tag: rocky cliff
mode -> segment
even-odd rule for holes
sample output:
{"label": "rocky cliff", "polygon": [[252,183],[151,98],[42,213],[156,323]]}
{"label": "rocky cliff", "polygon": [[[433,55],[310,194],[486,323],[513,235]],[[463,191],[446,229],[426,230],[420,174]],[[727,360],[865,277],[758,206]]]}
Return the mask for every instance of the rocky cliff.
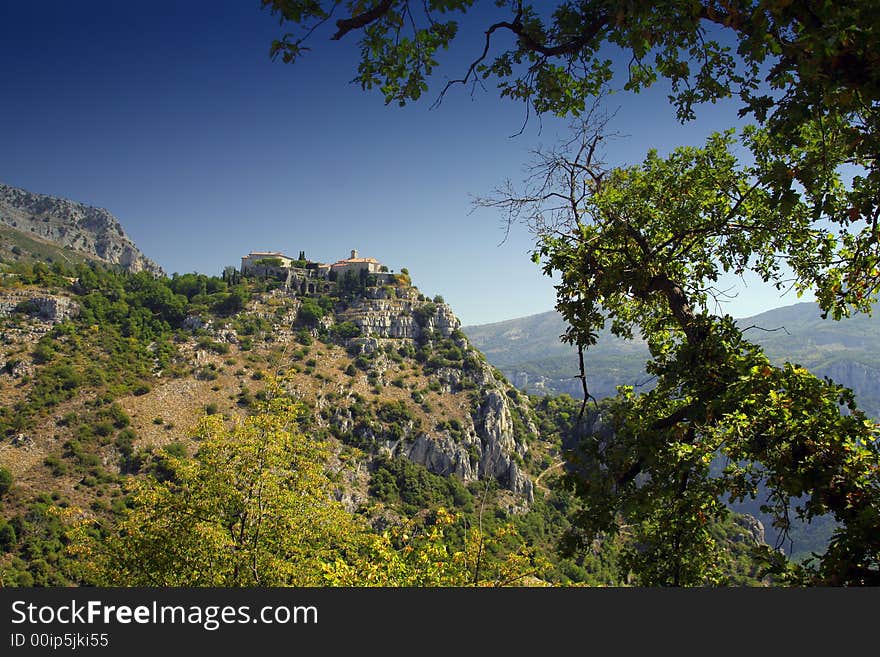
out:
{"label": "rocky cliff", "polygon": [[876,418],[880,418],[880,369],[848,359],[842,359],[816,369],[815,372],[818,376],[827,377],[850,388],[855,394],[860,407],[869,415]]}
{"label": "rocky cliff", "polygon": [[340,321],[350,321],[360,328],[362,335],[374,338],[419,340],[434,333],[446,338],[451,336],[453,332],[460,328],[460,322],[447,304],[430,302],[414,287],[388,287],[367,288],[364,297],[353,302],[339,316]]}
{"label": "rocky cliff", "polygon": [[148,271],[162,275],[162,269],[143,254],[126,234],[118,220],[108,211],[72,201],[31,192],[0,183],[0,222],[20,232],[70,248],[91,258],[122,267],[130,272]]}
{"label": "rocky cliff", "polygon": [[[369,288],[364,296],[350,303],[344,310],[326,318],[325,325],[330,330],[336,325],[349,322],[358,327],[360,335],[345,342],[348,353],[370,355],[366,376],[384,386],[391,383],[400,366],[391,356],[405,352],[422,365],[432,387],[439,393],[455,400],[461,410],[453,421],[436,423],[427,426],[410,421],[395,425],[393,430],[379,422],[359,422],[350,402],[338,404],[330,424],[341,434],[352,434],[358,443],[375,445],[380,451],[393,456],[403,456],[437,474],[459,476],[465,483],[488,477],[529,501],[533,498],[533,483],[523,469],[523,458],[528,451],[527,441],[538,436],[526,400],[470,344],[459,328],[460,322],[448,305],[427,300],[416,288],[380,288]],[[352,398],[352,390],[342,392]]]}

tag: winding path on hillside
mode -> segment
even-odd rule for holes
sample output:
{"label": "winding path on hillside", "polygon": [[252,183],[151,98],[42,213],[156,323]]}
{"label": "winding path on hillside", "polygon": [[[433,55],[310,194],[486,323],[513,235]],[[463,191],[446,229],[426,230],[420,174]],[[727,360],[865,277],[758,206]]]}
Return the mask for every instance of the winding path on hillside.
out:
{"label": "winding path on hillside", "polygon": [[539,486],[545,490],[549,491],[549,488],[541,484],[541,479],[547,474],[551,471],[558,469],[565,464],[565,459],[560,459],[555,462],[543,470],[537,477],[534,481],[534,485],[539,488]]}

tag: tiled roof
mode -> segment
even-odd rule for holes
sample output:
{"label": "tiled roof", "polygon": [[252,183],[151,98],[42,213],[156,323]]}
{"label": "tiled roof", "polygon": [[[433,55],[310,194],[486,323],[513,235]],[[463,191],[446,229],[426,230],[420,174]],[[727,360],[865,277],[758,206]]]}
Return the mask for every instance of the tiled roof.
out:
{"label": "tiled roof", "polygon": [[379,264],[379,261],[371,257],[366,258],[351,258],[338,261],[333,265],[340,265],[351,264],[366,263]]}

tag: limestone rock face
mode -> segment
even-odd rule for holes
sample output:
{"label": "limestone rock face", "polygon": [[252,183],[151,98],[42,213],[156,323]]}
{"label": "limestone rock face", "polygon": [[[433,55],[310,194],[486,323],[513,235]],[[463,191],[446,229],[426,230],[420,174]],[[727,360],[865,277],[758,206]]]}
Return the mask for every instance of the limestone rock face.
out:
{"label": "limestone rock face", "polygon": [[388,446],[392,454],[405,456],[436,474],[458,476],[465,482],[488,478],[496,479],[502,486],[532,502],[533,496],[533,485],[531,480],[522,470],[516,459],[527,451],[523,436],[515,436],[509,400],[495,389],[487,392],[479,409],[474,414],[470,423],[464,425],[461,439],[453,438],[449,432],[439,431],[419,434],[411,444],[403,442]]}
{"label": "limestone rock face", "polygon": [[162,268],[146,257],[125,233],[119,222],[109,211],[68,200],[34,193],[0,183],[0,222],[20,231],[70,248],[102,261],[117,265],[133,273],[146,271],[159,275],[163,274]]}
{"label": "limestone rock face", "polygon": [[525,442],[516,440],[510,406],[507,395],[502,393],[499,389],[492,389],[486,393],[475,419],[475,427],[482,444],[482,455],[479,464],[481,476],[489,476],[497,479],[513,491],[524,495],[531,500],[533,493],[531,480],[526,477],[515,460],[515,454],[523,455],[527,450]]}
{"label": "limestone rock face", "polygon": [[7,316],[17,312],[26,314],[46,322],[55,324],[76,316],[80,313],[80,306],[74,301],[66,297],[52,294],[43,295],[29,291],[13,291],[0,295],[0,316]]}
{"label": "limestone rock face", "polygon": [[383,287],[369,296],[361,299],[353,304],[340,315],[340,321],[351,321],[361,329],[362,335],[367,337],[416,340],[428,333],[433,332],[443,337],[449,337],[460,326],[460,322],[447,304],[421,301],[416,298],[389,298]]}
{"label": "limestone rock face", "polygon": [[437,435],[433,437],[423,433],[419,435],[406,452],[405,456],[414,462],[422,465],[435,474],[446,475],[456,475],[466,482],[476,480],[477,474],[472,467],[468,452],[463,444],[457,443],[448,435]]}
{"label": "limestone rock face", "polygon": [[507,382],[495,378],[488,364],[481,360],[478,369],[463,370],[451,368],[441,368],[434,375],[448,390],[453,391],[469,383],[476,389],[479,401],[456,441],[448,432],[438,431],[419,435],[411,446],[402,453],[411,460],[438,474],[455,474],[466,482],[487,478],[496,479],[501,485],[531,501],[533,497],[533,484],[518,462],[528,451],[525,434],[537,435],[537,430],[529,419],[517,427],[513,419],[513,413],[518,412],[521,418],[528,418],[528,414],[518,401],[506,393],[511,389]]}
{"label": "limestone rock face", "polygon": [[78,315],[80,311],[79,305],[75,302],[64,297],[49,296],[51,297],[37,297],[33,299],[36,309],[37,315],[41,318],[54,323],[58,323],[70,318]]}
{"label": "limestone rock face", "polygon": [[746,530],[756,545],[761,545],[765,544],[765,529],[760,520],[749,514],[735,516],[735,523]]}

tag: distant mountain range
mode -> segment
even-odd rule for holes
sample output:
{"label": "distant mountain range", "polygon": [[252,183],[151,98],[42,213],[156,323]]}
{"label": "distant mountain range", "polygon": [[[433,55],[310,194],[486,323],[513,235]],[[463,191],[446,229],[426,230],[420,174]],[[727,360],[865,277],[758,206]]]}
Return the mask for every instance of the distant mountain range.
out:
{"label": "distant mountain range", "polygon": [[[880,417],[880,325],[870,317],[861,315],[839,321],[822,320],[816,303],[799,303],[737,320],[750,339],[762,345],[770,358],[776,362],[788,361],[802,365],[819,376],[826,376],[853,389],[863,410],[876,417]],[[490,324],[462,327],[463,331],[474,345],[519,388],[534,393],[582,395],[580,383],[574,376],[578,373],[576,349],[559,341],[566,324],[557,312],[551,312]],[[625,341],[605,331],[598,343],[584,355],[591,395],[601,398],[614,395],[617,385],[651,386],[650,379],[643,369],[649,353],[642,340]]]}
{"label": "distant mountain range", "polygon": [[31,192],[0,183],[0,258],[9,261],[21,259],[51,262],[58,260],[69,264],[89,260],[115,265],[131,272],[148,271],[158,274],[163,274],[162,268],[144,255],[124,231],[119,221],[109,211],[69,200]]}

